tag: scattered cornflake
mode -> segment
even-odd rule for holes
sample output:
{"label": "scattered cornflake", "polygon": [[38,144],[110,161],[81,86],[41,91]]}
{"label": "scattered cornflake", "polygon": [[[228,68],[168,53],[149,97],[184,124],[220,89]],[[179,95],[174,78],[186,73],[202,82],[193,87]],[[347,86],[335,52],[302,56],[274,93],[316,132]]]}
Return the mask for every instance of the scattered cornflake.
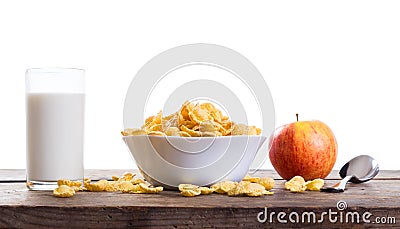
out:
{"label": "scattered cornflake", "polygon": [[205,187],[200,187],[196,185],[190,184],[181,184],[177,187],[180,191],[182,196],[191,197],[197,196],[201,194],[203,195],[207,195],[212,193],[215,191],[211,188]]}
{"label": "scattered cornflake", "polygon": [[221,193],[219,194],[223,194],[227,193],[230,190],[236,186],[237,182],[229,181],[223,181],[212,185],[210,188],[214,190],[214,192]]}
{"label": "scattered cornflake", "polygon": [[274,180],[271,178],[252,177],[248,175],[240,182],[236,182],[227,180],[219,182],[214,184],[209,187],[200,187],[196,185],[190,184],[180,184],[178,188],[183,196],[189,196],[193,197],[202,194],[210,194],[214,192],[221,194],[226,194],[229,196],[256,196],[271,195],[275,193],[268,191],[274,187]]}
{"label": "scattered cornflake", "polygon": [[265,194],[266,194],[267,191],[265,190],[264,186],[261,185],[257,183],[249,183],[245,185],[245,194],[248,196],[256,197],[257,196],[261,196]]}
{"label": "scattered cornflake", "polygon": [[247,175],[241,180],[243,181],[247,181],[253,183],[257,183],[263,186],[266,190],[270,190],[274,187],[275,183],[274,179],[267,177],[254,177]]}
{"label": "scattered cornflake", "polygon": [[57,184],[58,186],[65,185],[70,187],[74,189],[74,191],[80,191],[84,190],[84,187],[82,187],[82,182],[80,181],[74,181],[63,179],[59,180],[58,179]]}
{"label": "scattered cornflake", "polygon": [[146,181],[141,178],[135,178],[136,174],[130,172],[126,172],[120,177],[116,176],[112,176],[112,181],[105,180],[103,179],[96,182],[92,182],[90,178],[85,178],[83,184],[84,182],[84,187],[82,187],[82,182],[77,181],[63,180],[58,180],[58,187],[54,191],[54,195],[60,197],[69,197],[73,195],[69,190],[78,191],[103,192],[115,192],[120,191],[124,193],[158,193],[163,191],[163,187],[150,187]]}
{"label": "scattered cornflake", "polygon": [[188,189],[190,190],[185,190],[181,191],[181,195],[187,197],[192,197],[197,196],[201,194],[201,190],[199,189]]}
{"label": "scattered cornflake", "polygon": [[131,191],[135,189],[134,184],[131,183],[133,182],[127,181],[122,181],[118,183],[118,188],[121,192],[125,193],[129,193]]}
{"label": "scattered cornflake", "polygon": [[290,180],[286,182],[285,183],[285,188],[291,191],[292,192],[304,192],[306,189],[305,181],[303,177],[299,176],[295,176]]}
{"label": "scattered cornflake", "polygon": [[243,181],[247,181],[255,183],[258,183],[260,181],[260,177],[252,177],[248,175],[247,175],[241,180]]}
{"label": "scattered cornflake", "polygon": [[[93,183],[90,178],[84,178],[84,186],[82,189],[82,182],[77,181],[63,180],[58,180],[58,187],[53,191],[53,195],[59,197],[70,197],[74,195],[76,191],[82,191],[84,190],[92,192],[114,192],[119,191],[123,193],[142,194],[147,193],[151,194],[158,193],[163,191],[163,187],[151,187],[146,181],[141,178],[135,178],[136,174],[125,172],[121,177],[113,176],[111,181],[105,180],[103,179]],[[274,180],[270,178],[263,178],[247,176],[240,182],[236,182],[227,180],[219,182],[208,187],[201,187],[197,185],[189,184],[181,184],[178,186],[182,196],[191,197],[210,194],[214,192],[221,194],[226,194],[230,196],[253,196],[272,195],[274,192],[267,191],[273,188],[274,184]],[[316,187],[321,182],[316,180],[314,183],[307,183],[312,187]]]}
{"label": "scattered cornflake", "polygon": [[87,191],[96,192],[102,192],[106,190],[107,186],[109,186],[109,182],[106,180],[100,180],[94,183],[88,182],[84,183],[85,189],[86,187]]}
{"label": "scattered cornflake", "polygon": [[324,185],[324,180],[319,178],[315,179],[311,181],[307,181],[305,184],[306,186],[306,190],[315,191],[320,191],[321,189]]}
{"label": "scattered cornflake", "polygon": [[105,187],[104,191],[107,192],[115,192],[120,191],[118,184],[119,186],[119,182],[115,181],[108,181],[108,183]]}
{"label": "scattered cornflake", "polygon": [[179,184],[178,188],[180,191],[189,190],[193,190],[199,188],[199,186],[191,184]]}
{"label": "scattered cornflake", "polygon": [[82,182],[78,181],[74,181],[62,179],[57,181],[58,186],[65,185],[72,187],[73,186],[81,186],[82,184]]}
{"label": "scattered cornflake", "polygon": [[113,181],[118,181],[120,178],[117,176],[113,175],[112,178]]}
{"label": "scattered cornflake", "polygon": [[215,191],[211,188],[205,187],[199,187],[198,189],[200,190],[202,195],[207,195],[212,193]]}
{"label": "scattered cornflake", "polygon": [[71,197],[75,194],[75,192],[74,188],[63,184],[64,185],[60,185],[55,189],[53,191],[53,195],[56,197],[66,198]]}
{"label": "scattered cornflake", "polygon": [[324,180],[319,178],[305,182],[304,178],[300,176],[296,176],[292,178],[292,179],[285,183],[285,188],[291,191],[292,192],[302,192],[307,190],[312,191],[320,191],[321,189],[324,185]]}
{"label": "scattered cornflake", "polygon": [[130,172],[126,172],[121,176],[123,177],[118,177],[120,178],[116,181],[129,181],[133,179],[133,178],[137,175]]}
{"label": "scattered cornflake", "polygon": [[237,184],[231,189],[227,192],[228,196],[238,196],[246,194],[247,190],[246,184],[247,185],[251,183],[252,182],[246,181],[242,181]]}
{"label": "scattered cornflake", "polygon": [[145,193],[139,185],[140,184],[136,184],[135,186],[134,184],[132,188],[129,192],[129,193],[134,194],[141,194]]}
{"label": "scattered cornflake", "polygon": [[261,184],[259,185],[265,186],[263,187],[267,190],[271,190],[274,187],[275,183],[274,179],[267,177],[262,177],[257,183]]}
{"label": "scattered cornflake", "polygon": [[143,192],[144,193],[151,193],[149,194],[154,193],[152,194],[158,193],[163,191],[163,187],[159,186],[160,187],[150,187],[146,184],[142,183],[140,183],[138,184],[140,188]]}
{"label": "scattered cornflake", "polygon": [[145,181],[141,178],[135,178],[130,181],[130,182],[135,185],[137,184],[144,183],[145,185],[146,181]]}
{"label": "scattered cornflake", "polygon": [[228,196],[237,196],[244,195],[253,197],[262,196],[265,194],[272,194],[266,190],[265,190],[264,186],[261,185],[257,183],[253,183],[248,181],[242,181],[238,183],[237,183],[235,187],[228,191]]}

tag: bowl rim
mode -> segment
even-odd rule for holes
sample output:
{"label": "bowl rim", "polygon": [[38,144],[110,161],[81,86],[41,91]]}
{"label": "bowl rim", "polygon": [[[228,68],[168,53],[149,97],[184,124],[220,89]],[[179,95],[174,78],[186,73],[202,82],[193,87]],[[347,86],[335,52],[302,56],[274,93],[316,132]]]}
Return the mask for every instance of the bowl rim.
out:
{"label": "bowl rim", "polygon": [[169,136],[151,135],[129,135],[127,136],[122,136],[123,140],[125,138],[139,137],[143,137],[145,136],[153,138],[164,138],[183,139],[210,139],[214,138],[218,139],[241,138],[245,137],[250,138],[255,138],[255,137],[259,138],[263,138],[263,137],[267,138],[267,136],[261,135],[231,135],[227,136],[205,137],[189,137],[173,136]]}

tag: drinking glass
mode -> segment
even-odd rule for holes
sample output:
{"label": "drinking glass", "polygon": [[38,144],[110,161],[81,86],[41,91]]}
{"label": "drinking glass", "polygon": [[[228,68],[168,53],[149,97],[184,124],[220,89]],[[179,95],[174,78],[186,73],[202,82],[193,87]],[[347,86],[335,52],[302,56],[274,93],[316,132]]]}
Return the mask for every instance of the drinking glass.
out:
{"label": "drinking glass", "polygon": [[26,71],[26,131],[27,146],[26,150],[27,172],[27,187],[31,190],[51,190],[57,187],[57,180],[61,179],[76,180],[82,181],[84,176],[83,159],[84,127],[85,83],[84,77],[85,71],[81,69],[65,68],[34,68]]}

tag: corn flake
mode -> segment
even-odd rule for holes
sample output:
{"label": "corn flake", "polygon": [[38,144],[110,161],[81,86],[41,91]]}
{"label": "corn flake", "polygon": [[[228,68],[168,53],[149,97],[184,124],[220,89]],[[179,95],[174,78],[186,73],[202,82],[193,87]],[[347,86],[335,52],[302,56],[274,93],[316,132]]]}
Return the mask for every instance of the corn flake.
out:
{"label": "corn flake", "polygon": [[180,110],[180,111],[179,115],[181,119],[185,120],[189,120],[190,119],[189,114],[189,113],[193,108],[193,103],[191,103],[187,101],[182,105],[182,106]]}
{"label": "corn flake", "polygon": [[210,188],[206,187],[200,187],[196,185],[190,184],[180,184],[178,188],[181,192],[181,196],[188,196],[193,197],[202,194],[210,194],[214,192],[221,194],[226,194],[229,196],[247,196],[254,197],[266,195],[273,195],[275,192],[267,191],[273,188],[275,181],[271,178],[265,178],[253,177],[246,175],[241,182],[225,181],[219,182],[210,186]]}
{"label": "corn flake", "polygon": [[82,186],[82,182],[80,181],[74,181],[63,179],[59,180],[58,179],[57,184],[58,186],[65,185],[66,185],[72,188],[76,191],[82,191],[86,189]]}
{"label": "corn flake", "polygon": [[119,179],[119,177],[118,176],[114,176],[113,174],[112,179],[114,181],[118,181]]}
{"label": "corn flake", "polygon": [[193,190],[199,188],[199,186],[191,184],[179,184],[178,188],[180,191],[187,190]]}
{"label": "corn flake", "polygon": [[147,133],[148,135],[157,136],[166,136],[166,134],[161,131],[151,131]]}
{"label": "corn flake", "polygon": [[230,190],[236,186],[237,182],[229,181],[221,181],[223,182],[219,182],[211,186],[210,188],[214,190],[214,192],[221,193],[219,194],[224,194],[228,192]]}
{"label": "corn flake", "polygon": [[262,177],[264,178],[260,178],[260,180],[256,183],[258,183],[263,186],[265,186],[263,187],[267,190],[271,190],[274,187],[275,183],[274,179],[267,177]]}
{"label": "corn flake", "polygon": [[91,182],[84,183],[85,188],[89,191],[94,192],[100,192],[105,191],[107,187],[109,184],[107,180],[100,180],[94,183],[89,183]]}
{"label": "corn flake", "polygon": [[201,187],[197,188],[200,189],[202,195],[207,195],[212,193],[215,191],[211,188],[205,187]]}
{"label": "corn flake", "polygon": [[118,190],[119,190],[124,193],[127,193],[131,191],[135,188],[133,183],[129,181],[123,181],[118,183]]}
{"label": "corn flake", "polygon": [[187,197],[192,197],[197,196],[201,194],[201,190],[199,189],[188,189],[190,190],[185,190],[181,191],[181,195]]}
{"label": "corn flake", "polygon": [[198,131],[195,131],[186,127],[187,126],[182,125],[181,127],[182,131],[183,131],[189,134],[190,136],[195,137],[200,137],[201,135],[202,134]]}
{"label": "corn flake", "polygon": [[320,191],[321,189],[324,185],[324,180],[319,178],[317,179],[315,179],[311,181],[307,181],[305,184],[306,186],[306,190],[315,191]]}
{"label": "corn flake", "polygon": [[181,192],[181,195],[184,196],[191,197],[196,196],[202,194],[202,195],[206,195],[210,194],[214,192],[214,189],[206,187],[200,187],[196,185],[190,184],[180,184],[178,187]]}
{"label": "corn flake", "polygon": [[200,123],[199,130],[201,132],[213,132],[217,131],[217,130],[216,126],[215,126],[213,121],[207,120],[208,121],[204,121]]}
{"label": "corn flake", "polygon": [[163,187],[150,187],[146,184],[142,183],[137,184],[139,185],[139,187],[143,192],[144,193],[158,193],[163,191]]}
{"label": "corn flake", "polygon": [[244,193],[248,196],[253,196],[253,197],[257,196],[261,196],[265,194],[266,194],[266,190],[265,190],[264,186],[261,185],[257,183],[250,183],[246,185],[245,184],[245,189],[246,193]]}
{"label": "corn flake", "polygon": [[162,118],[162,121],[163,129],[166,130],[171,127],[178,127],[178,112],[176,112],[168,116]]}
{"label": "corn flake", "polygon": [[55,189],[53,191],[53,195],[57,197],[65,198],[72,197],[75,193],[75,192],[74,188],[67,185],[60,185]]}
{"label": "corn flake", "polygon": [[135,184],[137,185],[133,185],[133,187],[129,192],[129,193],[134,194],[142,194],[146,192],[138,185],[140,184]]}
{"label": "corn flake", "polygon": [[195,108],[191,111],[189,113],[190,120],[191,120],[196,123],[199,124],[204,121],[208,120],[212,120],[213,119],[212,117],[207,110],[203,109],[199,106],[195,106]]}
{"label": "corn flake", "polygon": [[118,184],[119,186],[119,182],[113,181],[108,181],[108,183],[105,187],[104,191],[107,192],[113,192],[120,191]]}
{"label": "corn flake", "polygon": [[260,177],[252,177],[248,175],[247,175],[241,180],[243,181],[247,181],[257,183],[260,181]]}
{"label": "corn flake", "polygon": [[145,184],[146,182],[141,178],[134,178],[136,179],[132,179],[130,182],[135,185],[138,184],[142,183]]}
{"label": "corn flake", "polygon": [[234,124],[232,128],[231,135],[257,135],[257,128],[254,126],[248,126],[244,124]]}
{"label": "corn flake", "polygon": [[156,124],[152,126],[147,129],[148,132],[163,132],[163,125],[161,124]]}
{"label": "corn flake", "polygon": [[246,192],[246,188],[245,186],[251,182],[246,181],[242,181],[237,184],[231,189],[227,192],[228,196],[235,196],[244,195]]}
{"label": "corn flake", "polygon": [[147,135],[147,132],[145,130],[139,129],[135,129],[127,128],[129,129],[125,129],[124,131],[121,131],[121,134],[124,136],[134,136],[143,135]]}
{"label": "corn flake", "polygon": [[123,176],[119,178],[118,181],[129,181],[133,179],[133,178],[137,175],[130,172],[126,172],[122,175]]}
{"label": "corn flake", "polygon": [[184,131],[179,131],[179,135],[182,137],[190,137],[192,136],[188,133]]}
{"label": "corn flake", "polygon": [[195,122],[189,121],[185,121],[181,122],[179,125],[178,124],[179,128],[183,129],[180,127],[184,126],[190,129],[194,128],[197,124]]}
{"label": "corn flake", "polygon": [[166,135],[169,136],[180,136],[179,132],[180,132],[179,128],[175,127],[168,127],[165,132]]}
{"label": "corn flake", "polygon": [[303,177],[299,176],[295,176],[290,180],[286,182],[285,183],[285,188],[291,191],[292,192],[304,192],[306,189],[305,181]]}
{"label": "corn flake", "polygon": [[271,193],[265,190],[264,186],[261,185],[257,183],[253,183],[248,181],[242,181],[238,183],[237,183],[235,187],[228,191],[228,196],[236,196],[245,195],[253,197],[261,196],[265,194],[271,194]]}

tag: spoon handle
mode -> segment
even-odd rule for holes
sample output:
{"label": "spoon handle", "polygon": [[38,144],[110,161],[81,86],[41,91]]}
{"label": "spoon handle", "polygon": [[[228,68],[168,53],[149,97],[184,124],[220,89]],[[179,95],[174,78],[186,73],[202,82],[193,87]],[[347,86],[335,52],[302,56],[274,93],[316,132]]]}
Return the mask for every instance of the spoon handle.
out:
{"label": "spoon handle", "polygon": [[336,193],[339,192],[343,192],[345,189],[345,187],[347,183],[353,176],[347,176],[345,177],[339,182],[331,187],[321,189],[321,191],[326,192],[332,192]]}

